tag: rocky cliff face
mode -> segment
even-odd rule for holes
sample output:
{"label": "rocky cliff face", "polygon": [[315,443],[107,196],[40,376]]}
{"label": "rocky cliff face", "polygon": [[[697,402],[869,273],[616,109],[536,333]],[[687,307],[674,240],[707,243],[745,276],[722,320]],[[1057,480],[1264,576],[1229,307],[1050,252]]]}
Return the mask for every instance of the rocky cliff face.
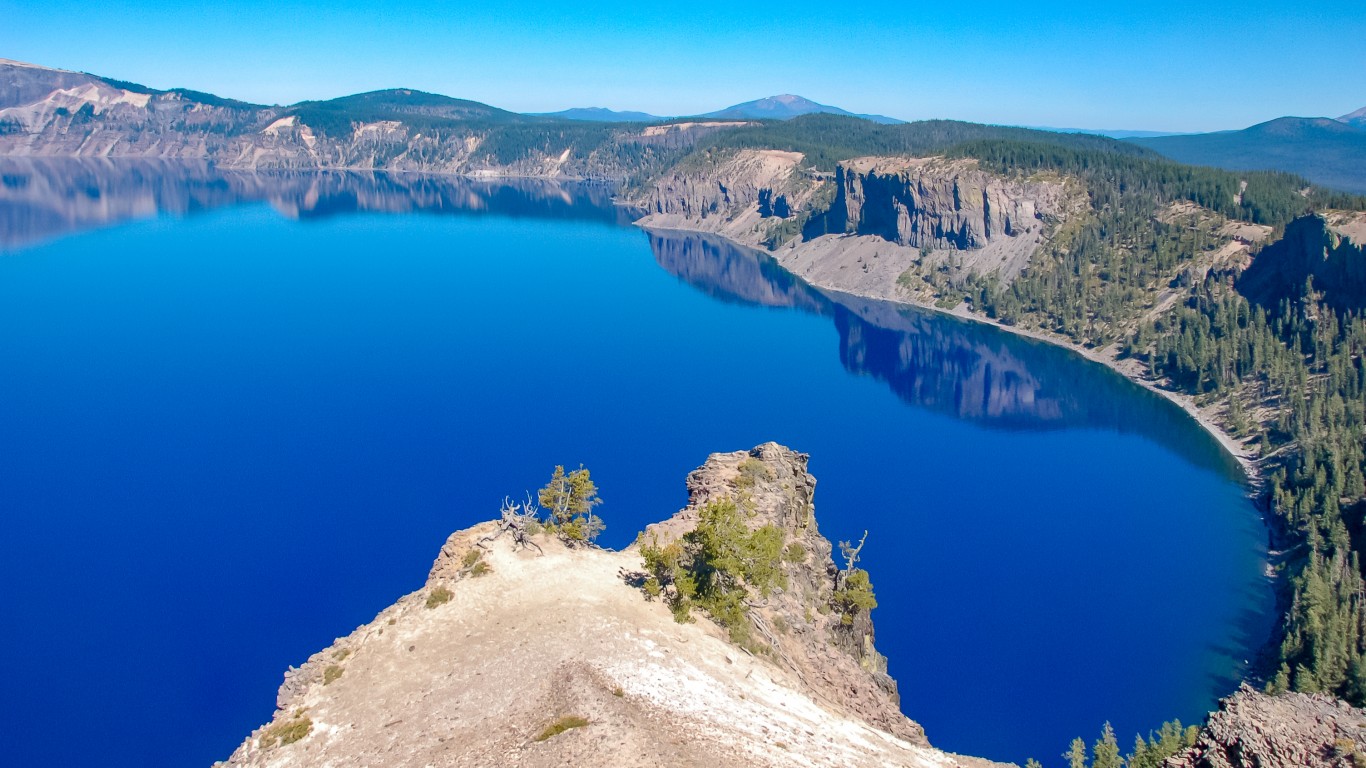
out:
{"label": "rocky cliff face", "polygon": [[937,158],[871,157],[840,162],[833,174],[821,174],[802,167],[803,157],[794,153],[754,150],[718,152],[707,163],[683,162],[631,198],[647,215],[638,222],[645,227],[691,230],[719,234],[744,245],[768,249],[782,266],[817,286],[878,298],[906,300],[911,290],[899,279],[910,271],[922,274],[944,269],[949,275],[994,274],[1008,282],[1020,274],[1060,223],[1082,212],[1086,203],[1078,182],[1059,178],[1013,179],[981,170],[975,161]]}
{"label": "rocky cliff face", "polygon": [[286,675],[274,719],[247,738],[226,763],[232,766],[430,766],[434,765],[613,766],[909,766],[943,768],[991,764],[936,751],[896,707],[895,688],[872,644],[872,627],[866,620],[839,631],[821,611],[829,596],[830,544],[815,530],[813,484],[804,456],[772,443],[749,451],[714,455],[689,477],[689,507],[651,530],[663,536],[682,535],[705,500],[745,493],[756,520],[772,521],[808,549],[800,561],[787,563],[790,587],[754,607],[755,629],[771,643],[771,652],[751,654],[731,644],[725,633],[704,618],[680,625],[660,601],[647,601],[630,579],[643,565],[635,548],[620,552],[567,547],[542,534],[537,549],[516,549],[508,539],[485,540],[495,529],[491,522],[455,534],[444,544],[425,585]]}
{"label": "rocky cliff face", "polygon": [[869,235],[910,247],[966,251],[982,249],[1009,238],[1025,237],[1042,231],[1048,223],[1062,215],[1067,193],[1061,181],[1026,181],[1003,178],[978,169],[974,161],[927,158],[862,158],[843,163],[837,169],[834,183],[838,193],[828,211],[813,218],[804,232],[809,237],[830,234]]}
{"label": "rocky cliff face", "polygon": [[1366,764],[1366,712],[1324,695],[1292,693],[1275,696],[1260,693],[1246,686],[1221,702],[1219,711],[1211,714],[1193,748],[1166,761],[1165,768],[1360,768]]}
{"label": "rocky cliff face", "polygon": [[1308,215],[1295,220],[1287,225],[1283,238],[1261,249],[1237,281],[1237,289],[1251,300],[1273,309],[1283,298],[1299,299],[1308,279],[1312,278],[1314,290],[1322,293],[1325,302],[1338,309],[1359,309],[1366,305],[1366,213],[1330,213],[1326,215]]}
{"label": "rocky cliff face", "polygon": [[630,197],[630,203],[646,214],[640,223],[645,227],[686,229],[719,234],[745,244],[760,245],[770,242],[779,226],[813,205],[813,199],[822,185],[822,179],[801,169],[804,156],[797,152],[746,149],[717,151],[700,158],[693,158],[665,172]]}

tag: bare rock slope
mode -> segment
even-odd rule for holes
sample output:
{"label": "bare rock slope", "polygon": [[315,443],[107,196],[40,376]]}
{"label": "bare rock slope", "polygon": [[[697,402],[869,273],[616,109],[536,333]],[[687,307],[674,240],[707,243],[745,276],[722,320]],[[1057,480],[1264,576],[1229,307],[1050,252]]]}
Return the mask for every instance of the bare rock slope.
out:
{"label": "bare rock slope", "polygon": [[1165,768],[1359,768],[1366,764],[1366,712],[1325,695],[1293,693],[1270,697],[1245,685],[1237,693],[1221,701],[1219,711],[1211,714],[1194,747],[1166,761]]}
{"label": "bare rock slope", "polygon": [[455,534],[445,543],[425,585],[286,676],[274,719],[247,738],[226,763],[232,766],[517,766],[970,766],[990,764],[937,751],[896,706],[895,688],[873,646],[870,623],[842,626],[819,605],[832,565],[829,542],[816,532],[806,456],[771,443],[747,452],[714,455],[689,477],[690,503],[681,513],[650,530],[655,536],[679,536],[689,529],[701,504],[721,496],[746,499],[754,523],[779,522],[788,540],[805,546],[805,557],[786,563],[790,585],[754,608],[756,629],[773,638],[771,650],[753,655],[728,642],[726,634],[704,618],[680,625],[660,601],[647,601],[628,577],[643,565],[635,547],[620,552],[566,547],[547,535],[537,538],[544,554],[500,540],[479,544],[495,528],[490,522]]}

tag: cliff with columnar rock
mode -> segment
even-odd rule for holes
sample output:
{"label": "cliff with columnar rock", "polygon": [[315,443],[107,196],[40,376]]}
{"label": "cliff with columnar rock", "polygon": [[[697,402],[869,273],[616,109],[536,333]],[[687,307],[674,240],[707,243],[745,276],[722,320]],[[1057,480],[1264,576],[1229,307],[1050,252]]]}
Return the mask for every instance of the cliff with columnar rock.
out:
{"label": "cliff with columnar rock", "polygon": [[533,534],[523,548],[489,522],[452,535],[442,547],[425,585],[286,675],[273,720],[249,736],[227,761],[230,766],[372,765],[677,766],[990,766],[988,762],[940,752],[929,746],[921,729],[900,712],[895,688],[876,649],[867,612],[847,623],[833,600],[838,568],[815,524],[814,486],[804,455],[770,442],[749,451],[713,455],[688,477],[689,505],[644,533],[642,541],[678,540],[697,528],[700,512],[717,501],[742,504],[749,530],[772,524],[781,534],[783,587],[748,601],[748,642],[736,645],[733,632],[699,612],[680,624],[663,600],[650,598],[641,588],[642,544],[617,552],[566,544],[547,533]]}
{"label": "cliff with columnar rock", "polygon": [[920,280],[908,288],[904,275],[941,273],[948,282],[972,273],[991,274],[1008,283],[1029,267],[1041,249],[1067,222],[1085,216],[1084,188],[1078,181],[1055,175],[1021,178],[984,169],[976,159],[932,157],[856,157],[836,163],[832,174],[811,170],[801,153],[744,149],[681,163],[630,199],[646,214],[640,223],[647,227],[686,229],[718,234],[745,245],[767,249],[786,269],[818,286],[877,298],[923,299]]}

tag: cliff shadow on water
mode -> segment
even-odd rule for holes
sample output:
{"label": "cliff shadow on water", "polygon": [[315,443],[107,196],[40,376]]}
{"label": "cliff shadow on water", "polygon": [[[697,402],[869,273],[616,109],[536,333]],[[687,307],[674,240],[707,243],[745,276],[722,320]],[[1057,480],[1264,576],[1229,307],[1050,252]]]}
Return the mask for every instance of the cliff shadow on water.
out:
{"label": "cliff shadow on water", "polygon": [[735,303],[794,309],[830,318],[838,333],[840,362],[851,373],[883,381],[903,402],[991,428],[1011,430],[1094,429],[1136,434],[1168,448],[1191,463],[1235,479],[1244,477],[1236,460],[1180,408],[1109,369],[1059,347],[930,310],[816,289],[792,274],[767,255],[714,236],[673,230],[653,230],[648,233],[655,258],[665,270],[714,298]]}

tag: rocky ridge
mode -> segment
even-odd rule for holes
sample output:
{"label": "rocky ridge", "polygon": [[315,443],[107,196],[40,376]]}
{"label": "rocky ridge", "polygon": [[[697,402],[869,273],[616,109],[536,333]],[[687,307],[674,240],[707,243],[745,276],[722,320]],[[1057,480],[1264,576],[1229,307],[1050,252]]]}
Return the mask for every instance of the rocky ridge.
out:
{"label": "rocky ridge", "polygon": [[831,572],[830,543],[817,533],[812,504],[814,485],[803,455],[769,442],[748,452],[716,454],[689,476],[689,506],[645,535],[679,536],[688,530],[700,505],[717,498],[741,498],[757,521],[780,523],[788,540],[805,546],[805,557],[785,564],[790,586],[753,607],[756,629],[772,642],[771,650],[754,655],[729,643],[727,634],[704,618],[680,625],[662,603],[648,601],[630,579],[642,566],[636,546],[620,552],[568,547],[546,534],[535,539],[543,551],[516,550],[507,539],[484,541],[495,527],[489,522],[452,535],[443,546],[422,589],[402,598],[367,624],[287,673],[274,719],[248,737],[226,762],[229,766],[429,765],[722,766],[990,766],[986,761],[943,753],[928,746],[920,729],[897,709],[896,690],[872,644],[871,623],[840,628],[822,611]]}
{"label": "rocky ridge", "polygon": [[[0,59],[0,156],[154,159],[177,159],[211,163],[220,168],[240,170],[348,169],[403,171],[509,177],[626,179],[658,156],[690,146],[699,138],[721,128],[740,126],[745,122],[700,120],[665,126],[630,125],[610,127],[511,113],[481,104],[401,88],[290,106],[256,105],[183,89],[160,90],[91,75]],[[527,126],[543,126],[530,137],[518,131]]]}

